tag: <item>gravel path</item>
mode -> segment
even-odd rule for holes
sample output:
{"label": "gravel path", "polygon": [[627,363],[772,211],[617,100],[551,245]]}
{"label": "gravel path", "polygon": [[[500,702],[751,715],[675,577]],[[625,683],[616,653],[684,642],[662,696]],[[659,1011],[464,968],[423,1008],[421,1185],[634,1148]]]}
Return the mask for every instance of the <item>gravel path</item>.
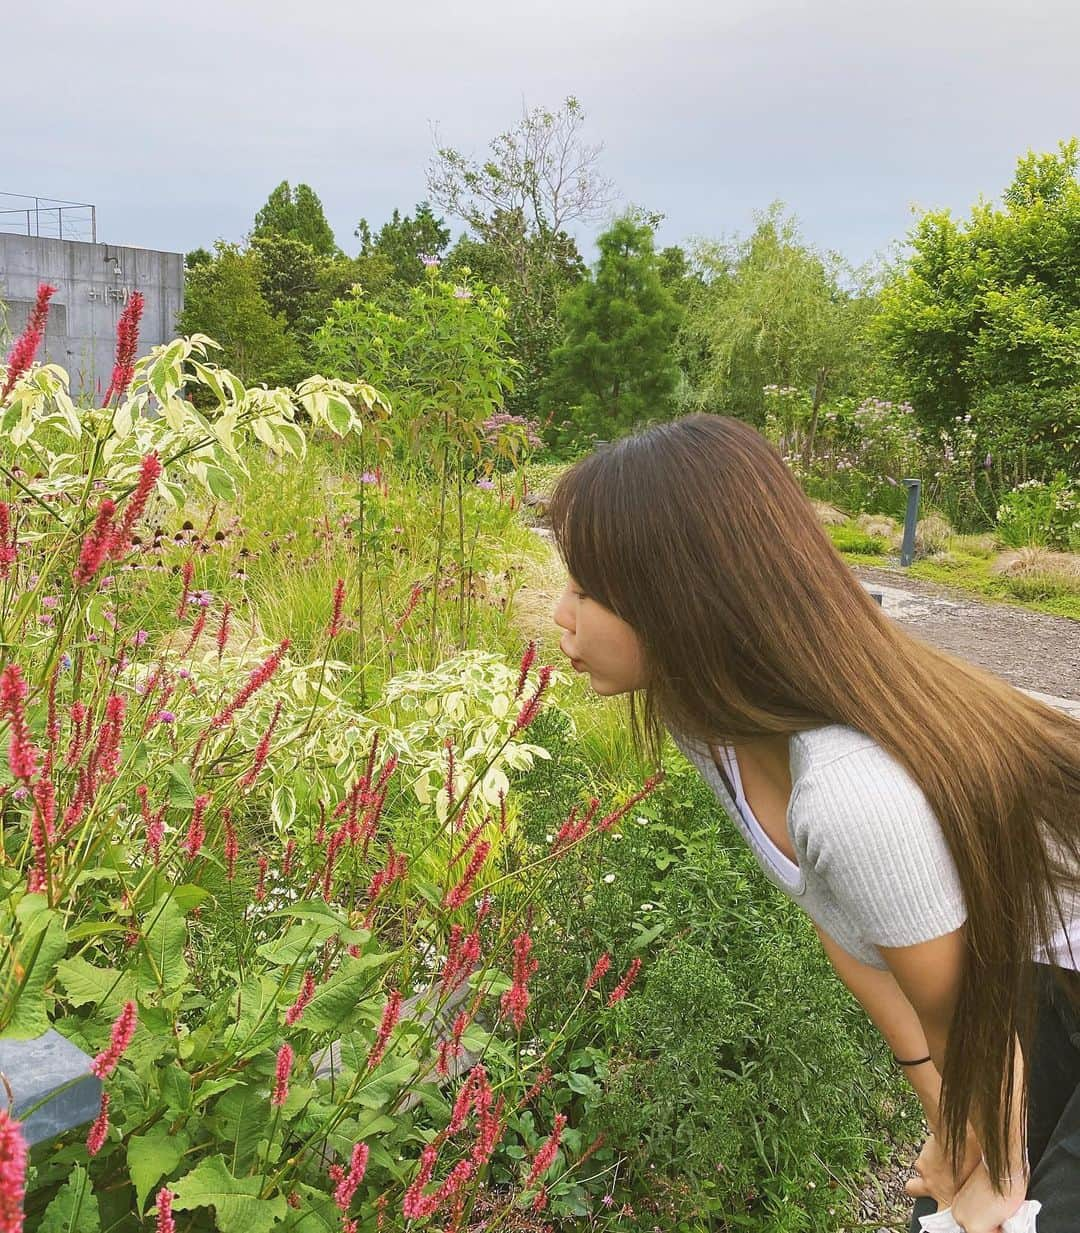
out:
{"label": "gravel path", "polygon": [[908,577],[902,569],[858,567],[853,572],[872,589],[883,591],[885,611],[919,638],[996,673],[1014,685],[1080,703],[1080,622],[1063,617],[1056,617],[1001,603],[988,603],[960,590]]}

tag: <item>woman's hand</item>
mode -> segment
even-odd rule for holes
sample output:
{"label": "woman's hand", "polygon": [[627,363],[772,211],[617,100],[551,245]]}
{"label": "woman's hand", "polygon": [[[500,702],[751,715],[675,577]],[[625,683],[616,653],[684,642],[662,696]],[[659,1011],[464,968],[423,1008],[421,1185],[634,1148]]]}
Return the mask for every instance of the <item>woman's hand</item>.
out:
{"label": "woman's hand", "polygon": [[954,1174],[950,1167],[940,1139],[931,1131],[914,1165],[916,1175],[905,1184],[905,1192],[912,1197],[932,1196],[941,1210],[951,1205],[955,1196],[979,1163],[981,1155],[979,1145],[974,1135],[969,1132],[959,1174]]}
{"label": "woman's hand", "polygon": [[1013,1215],[1025,1200],[1027,1188],[1027,1175],[1021,1171],[1004,1196],[994,1192],[986,1167],[980,1161],[956,1195],[952,1205],[952,1218],[968,1233],[999,1233],[1003,1222]]}

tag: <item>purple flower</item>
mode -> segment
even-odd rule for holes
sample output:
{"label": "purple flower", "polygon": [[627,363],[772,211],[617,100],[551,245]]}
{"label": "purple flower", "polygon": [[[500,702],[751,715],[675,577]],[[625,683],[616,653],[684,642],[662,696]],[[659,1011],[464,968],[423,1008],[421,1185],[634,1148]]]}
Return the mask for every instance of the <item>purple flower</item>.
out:
{"label": "purple flower", "polygon": [[66,652],[61,656],[60,663],[61,668],[66,671],[70,670],[72,663],[70,655]]}
{"label": "purple flower", "polygon": [[435,255],[425,253],[421,253],[417,256],[426,269],[437,269],[440,264],[439,258]]}
{"label": "purple flower", "polygon": [[59,601],[58,597],[49,595],[41,597],[41,606],[47,609],[53,609],[58,605]]}
{"label": "purple flower", "polygon": [[376,484],[378,483],[378,477],[374,472],[366,471],[360,475],[360,482],[367,485]]}
{"label": "purple flower", "polygon": [[172,711],[159,711],[156,718],[159,723],[166,724],[170,724],[175,723],[176,716]]}
{"label": "purple flower", "polygon": [[467,301],[472,299],[472,293],[467,287],[455,287],[453,294],[454,298],[461,301]]}
{"label": "purple flower", "polygon": [[476,487],[486,490],[490,490],[494,489],[495,485],[493,481],[487,478],[481,478],[476,481]]}
{"label": "purple flower", "polygon": [[137,647],[142,647],[147,641],[149,636],[147,630],[138,630],[134,637],[134,645]]}
{"label": "purple flower", "polygon": [[102,589],[112,586],[115,580],[113,575],[105,576],[100,580],[99,585]]}

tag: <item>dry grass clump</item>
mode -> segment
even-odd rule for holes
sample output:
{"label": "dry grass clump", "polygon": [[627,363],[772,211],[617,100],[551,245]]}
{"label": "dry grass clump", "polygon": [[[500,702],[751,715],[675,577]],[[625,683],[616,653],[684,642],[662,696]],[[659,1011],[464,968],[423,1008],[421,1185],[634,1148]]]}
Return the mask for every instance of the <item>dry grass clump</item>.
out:
{"label": "dry grass clump", "polygon": [[899,527],[896,519],[884,514],[875,514],[863,513],[856,520],[856,526],[866,534],[872,537],[892,540],[899,532]]}
{"label": "dry grass clump", "polygon": [[1009,577],[1029,577],[1036,574],[1059,575],[1064,578],[1080,581],[1080,554],[1057,552],[1041,547],[1025,547],[1002,553],[992,564],[993,573]]}
{"label": "dry grass clump", "polygon": [[849,515],[832,504],[823,501],[813,500],[812,504],[818,520],[825,526],[845,525],[849,520]]}

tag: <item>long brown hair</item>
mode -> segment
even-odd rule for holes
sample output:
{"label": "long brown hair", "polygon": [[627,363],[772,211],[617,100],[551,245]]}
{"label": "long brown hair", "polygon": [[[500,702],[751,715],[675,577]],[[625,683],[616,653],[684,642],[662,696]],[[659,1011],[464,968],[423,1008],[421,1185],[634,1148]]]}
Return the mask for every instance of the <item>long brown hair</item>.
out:
{"label": "long brown hair", "polygon": [[639,742],[658,754],[665,726],[699,740],[722,742],[842,723],[862,731],[898,760],[920,786],[935,813],[958,871],[967,906],[965,964],[942,1072],[941,1123],[955,1168],[958,1164],[970,1116],[987,1128],[982,1144],[992,1178],[1008,1172],[1006,1129],[1017,1104],[1024,1114],[1028,1093],[1013,1081],[1016,1040],[1029,1058],[1036,1004],[1034,955],[1065,923],[1062,892],[1080,888],[1080,724],[996,678],[914,639],[886,618],[832,546],[807,498],[772,446],[754,429],[736,419],[701,414],[649,428],[583,458],[560,479],[549,508],[556,541],[570,573],[589,595],[631,625],[644,649],[648,685],[630,700],[632,723]]}

